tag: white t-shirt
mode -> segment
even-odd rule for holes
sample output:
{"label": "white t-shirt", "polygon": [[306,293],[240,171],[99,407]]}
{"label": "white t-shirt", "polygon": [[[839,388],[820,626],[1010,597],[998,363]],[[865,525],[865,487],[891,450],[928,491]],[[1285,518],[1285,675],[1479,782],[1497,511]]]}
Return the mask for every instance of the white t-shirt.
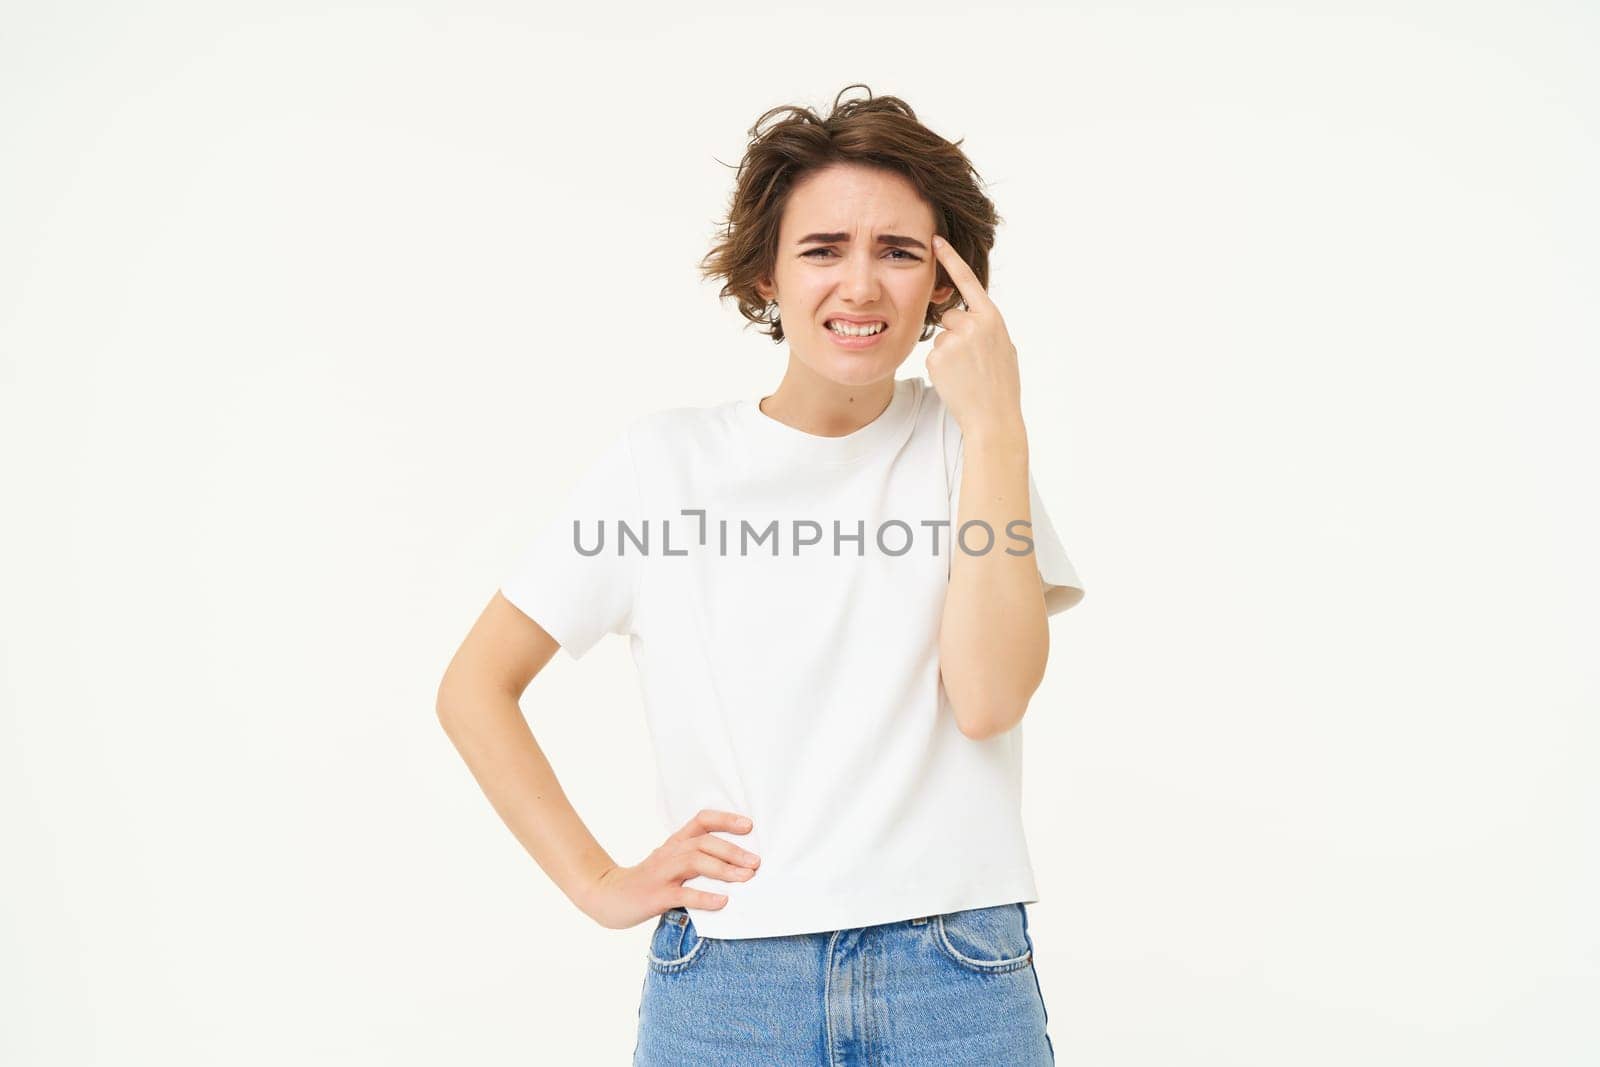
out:
{"label": "white t-shirt", "polygon": [[[939,675],[938,634],[948,578],[962,467],[961,431],[931,384],[920,377],[897,380],[892,402],[874,421],[845,437],[817,437],[776,421],[750,399],[660,411],[635,418],[587,470],[500,589],[578,660],[606,633],[629,634],[658,771],[657,800],[663,840],[704,807],[748,814],[752,831],[719,835],[762,857],[755,877],[740,883],[696,875],[686,885],[730,897],[719,910],[689,909],[700,933],[714,938],[748,938],[835,930],[1038,898],[1020,816],[1022,729],[977,742],[960,733]],[[1029,475],[1032,533],[1049,614],[1073,606],[1084,591]],[[998,528],[991,552],[1027,546]],[[988,536],[975,525],[961,543],[982,551]]]}

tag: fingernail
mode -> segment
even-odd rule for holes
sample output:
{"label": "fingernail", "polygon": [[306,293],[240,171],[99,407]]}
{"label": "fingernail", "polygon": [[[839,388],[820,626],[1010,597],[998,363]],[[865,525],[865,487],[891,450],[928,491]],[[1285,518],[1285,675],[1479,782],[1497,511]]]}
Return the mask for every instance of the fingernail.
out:
{"label": "fingernail", "polygon": [[742,827],[746,827],[750,825],[750,820],[746,817],[740,817],[736,820],[736,824]]}

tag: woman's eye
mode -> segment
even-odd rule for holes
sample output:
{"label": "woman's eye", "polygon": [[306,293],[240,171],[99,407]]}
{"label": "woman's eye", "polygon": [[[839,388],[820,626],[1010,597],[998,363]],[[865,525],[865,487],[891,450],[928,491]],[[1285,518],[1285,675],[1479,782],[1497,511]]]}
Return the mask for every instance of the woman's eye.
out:
{"label": "woman's eye", "polygon": [[[889,250],[898,259],[904,261],[920,261],[920,258],[902,249],[897,248]],[[821,247],[802,253],[802,257],[809,257],[816,256],[820,259],[819,253],[833,255],[832,248]]]}

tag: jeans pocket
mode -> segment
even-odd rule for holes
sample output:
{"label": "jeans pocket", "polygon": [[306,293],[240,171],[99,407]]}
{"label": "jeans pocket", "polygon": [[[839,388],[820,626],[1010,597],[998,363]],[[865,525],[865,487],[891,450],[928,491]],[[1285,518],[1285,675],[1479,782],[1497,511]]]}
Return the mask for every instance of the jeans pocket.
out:
{"label": "jeans pocket", "polygon": [[987,974],[1007,973],[1032,964],[1032,947],[1026,932],[1022,903],[1001,905],[939,914],[930,925],[935,942],[942,954],[969,971]]}
{"label": "jeans pocket", "polygon": [[703,956],[709,940],[699,935],[687,911],[678,906],[662,914],[653,932],[647,953],[650,968],[659,974],[681,973]]}

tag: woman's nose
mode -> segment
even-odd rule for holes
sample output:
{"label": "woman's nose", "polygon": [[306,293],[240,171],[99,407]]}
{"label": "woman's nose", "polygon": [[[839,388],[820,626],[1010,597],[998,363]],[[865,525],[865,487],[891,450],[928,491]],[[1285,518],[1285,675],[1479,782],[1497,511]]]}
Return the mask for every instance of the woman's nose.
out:
{"label": "woman's nose", "polygon": [[876,299],[878,282],[876,265],[869,256],[853,256],[846,265],[844,279],[841,285],[845,295],[858,302],[870,302]]}

